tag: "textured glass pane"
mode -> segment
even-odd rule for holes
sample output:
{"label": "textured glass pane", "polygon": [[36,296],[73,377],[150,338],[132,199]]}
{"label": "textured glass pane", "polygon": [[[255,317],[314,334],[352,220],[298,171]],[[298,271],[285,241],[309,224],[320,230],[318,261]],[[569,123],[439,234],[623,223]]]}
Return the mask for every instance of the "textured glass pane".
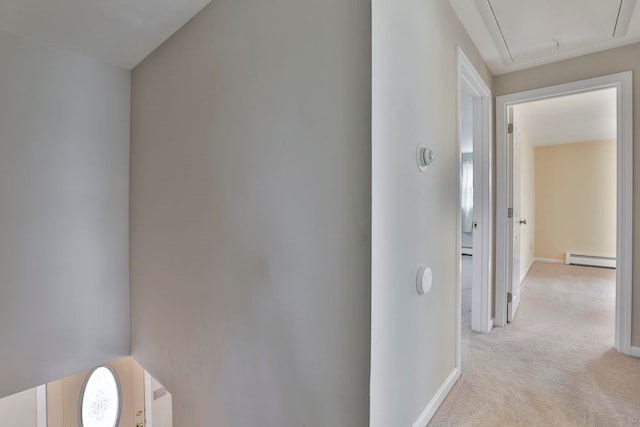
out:
{"label": "textured glass pane", "polygon": [[81,414],[83,427],[115,427],[118,420],[119,409],[120,405],[120,398],[118,386],[116,379],[111,371],[107,368],[103,367],[99,367],[93,371],[86,384],[82,398]]}

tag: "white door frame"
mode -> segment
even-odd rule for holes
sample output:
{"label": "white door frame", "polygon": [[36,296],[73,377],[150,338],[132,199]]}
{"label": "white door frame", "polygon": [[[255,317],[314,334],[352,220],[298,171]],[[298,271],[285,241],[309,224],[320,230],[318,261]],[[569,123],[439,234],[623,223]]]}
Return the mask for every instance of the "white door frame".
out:
{"label": "white door frame", "polygon": [[[472,300],[472,329],[479,332],[487,333],[493,328],[493,321],[491,317],[491,272],[492,237],[491,150],[491,111],[492,101],[491,92],[463,51],[458,46],[457,55],[458,142],[457,147],[458,171],[460,171],[461,158],[460,140],[462,119],[461,114],[461,101],[463,84],[470,89],[474,97],[473,115],[474,175],[474,195],[480,195],[481,206],[474,206],[473,219],[479,226],[474,231],[474,243],[473,254],[474,262]],[[460,172],[457,173],[457,257],[458,261],[457,284],[457,352],[458,368],[461,365],[461,213]]]}
{"label": "white door frame", "polygon": [[153,397],[153,392],[152,387],[151,376],[145,369],[144,374],[144,386],[145,408],[145,412],[144,410],[145,418],[144,425],[147,427],[153,427],[153,415],[152,411]]}
{"label": "white door frame", "polygon": [[507,107],[526,102],[606,88],[616,88],[617,92],[617,233],[616,306],[615,345],[617,351],[627,355],[631,355],[632,253],[633,163],[633,138],[632,71],[619,73],[516,93],[496,97],[496,121],[497,171],[496,182],[497,186],[496,221],[496,288],[495,325],[506,326],[507,278],[506,274],[507,244],[507,164],[506,151]]}
{"label": "white door frame", "polygon": [[47,394],[46,385],[41,385],[36,387],[36,427],[47,427],[48,422],[47,417]]}

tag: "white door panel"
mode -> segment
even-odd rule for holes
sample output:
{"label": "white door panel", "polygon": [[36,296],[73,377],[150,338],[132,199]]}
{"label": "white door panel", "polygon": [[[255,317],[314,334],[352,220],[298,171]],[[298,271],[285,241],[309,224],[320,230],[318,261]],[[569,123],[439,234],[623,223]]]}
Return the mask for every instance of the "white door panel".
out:
{"label": "white door panel", "polygon": [[509,107],[508,113],[509,123],[512,123],[512,130],[508,135],[507,141],[508,145],[508,172],[510,176],[508,192],[510,197],[508,206],[512,209],[512,217],[508,219],[510,232],[510,259],[509,266],[507,308],[507,321],[512,322],[519,306],[520,298],[520,248],[521,207],[520,166],[520,142],[519,133],[517,125],[514,121],[513,108]]}

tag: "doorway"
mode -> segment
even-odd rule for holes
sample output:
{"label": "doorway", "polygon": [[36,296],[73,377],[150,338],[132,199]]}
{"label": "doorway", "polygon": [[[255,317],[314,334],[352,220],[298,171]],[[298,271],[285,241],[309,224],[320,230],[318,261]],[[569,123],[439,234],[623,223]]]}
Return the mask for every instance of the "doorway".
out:
{"label": "doorway", "polygon": [[532,101],[554,98],[566,95],[585,93],[601,89],[611,88],[616,91],[617,150],[616,231],[616,306],[615,347],[618,352],[629,355],[631,351],[631,296],[632,248],[631,244],[632,212],[632,72],[627,72],[496,97],[496,141],[497,153],[496,254],[496,310],[495,325],[506,326],[508,320],[513,317],[517,309],[520,280],[520,272],[516,271],[519,254],[514,249],[518,234],[520,218],[514,208],[513,187],[513,166],[517,164],[513,156],[513,132],[514,126],[512,112],[514,106]]}
{"label": "doorway", "polygon": [[[487,333],[493,328],[493,320],[491,316],[491,258],[492,214],[490,173],[491,145],[491,92],[462,50],[458,48],[458,154],[459,164],[457,202],[458,209],[457,246],[459,265],[458,273],[457,354],[458,367],[461,367],[461,339],[463,319],[462,303],[463,279],[470,281],[466,301],[471,311],[470,316],[465,317],[465,322],[475,332]],[[464,261],[462,257],[466,253]]]}

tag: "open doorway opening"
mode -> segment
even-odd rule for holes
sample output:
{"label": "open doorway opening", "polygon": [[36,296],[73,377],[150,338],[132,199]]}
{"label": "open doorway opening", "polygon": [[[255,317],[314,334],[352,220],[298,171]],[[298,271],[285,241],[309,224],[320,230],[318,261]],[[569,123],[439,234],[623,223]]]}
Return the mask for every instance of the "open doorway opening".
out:
{"label": "open doorway opening", "polygon": [[462,336],[468,337],[472,330],[476,332],[488,333],[494,325],[491,313],[491,267],[492,241],[491,164],[491,92],[462,51],[458,48],[458,142],[459,164],[458,185],[458,251],[460,263],[458,278],[458,314],[457,365],[460,369],[462,362]]}
{"label": "open doorway opening", "polygon": [[473,188],[474,183],[473,176],[473,111],[474,96],[470,88],[463,83],[461,93],[461,120],[460,139],[461,161],[461,228],[462,232],[461,237],[461,250],[463,258],[463,270],[466,268],[465,263],[469,264],[468,268],[472,268],[470,262],[473,255],[473,207],[474,203],[473,198],[474,193]]}
{"label": "open doorway opening", "polygon": [[473,176],[473,108],[474,96],[468,85],[462,84],[460,104],[461,111],[460,144],[461,157],[460,172],[461,179],[460,183],[461,227],[461,286],[462,324],[463,334],[472,330],[472,308],[473,272],[473,197],[474,193],[473,188],[474,183]]}
{"label": "open doorway opening", "polygon": [[[546,316],[560,316],[566,320],[567,335],[590,337],[590,347],[603,346],[607,349],[614,345],[615,298],[617,150],[616,88],[606,88],[513,105],[511,137],[513,156],[513,260],[513,280],[517,281],[516,292],[507,302],[507,321],[513,321],[519,304],[530,304]],[[572,318],[576,323],[569,327]]]}
{"label": "open doorway opening", "polygon": [[[519,306],[521,280],[537,257],[542,261],[600,264],[613,261],[615,265],[615,346],[620,353],[630,354],[631,246],[632,169],[631,76],[629,72],[612,75],[498,97],[496,119],[497,131],[496,294],[496,325],[503,326],[515,318]],[[584,124],[573,112],[547,130],[556,140],[563,131],[562,127],[575,127],[573,144],[549,144],[543,147],[526,147],[534,144],[526,134],[527,108],[539,111],[540,116],[548,113],[552,104],[531,104],[544,101],[561,103],[571,99],[584,107],[589,98],[609,99],[608,113],[613,116],[615,132],[584,134],[593,123]],[[536,208],[523,215],[522,146],[534,152],[539,164],[535,168],[536,199],[532,202]],[[529,124],[529,133],[538,133],[539,128]],[[599,120],[607,121],[607,114],[601,111]],[[569,188],[572,182],[585,183]]]}
{"label": "open doorway opening", "polygon": [[514,138],[518,139],[520,166],[520,210],[524,223],[520,225],[521,237],[520,279],[524,277],[535,261],[615,268],[616,248],[616,149],[617,145],[616,98],[615,87],[514,105]]}

